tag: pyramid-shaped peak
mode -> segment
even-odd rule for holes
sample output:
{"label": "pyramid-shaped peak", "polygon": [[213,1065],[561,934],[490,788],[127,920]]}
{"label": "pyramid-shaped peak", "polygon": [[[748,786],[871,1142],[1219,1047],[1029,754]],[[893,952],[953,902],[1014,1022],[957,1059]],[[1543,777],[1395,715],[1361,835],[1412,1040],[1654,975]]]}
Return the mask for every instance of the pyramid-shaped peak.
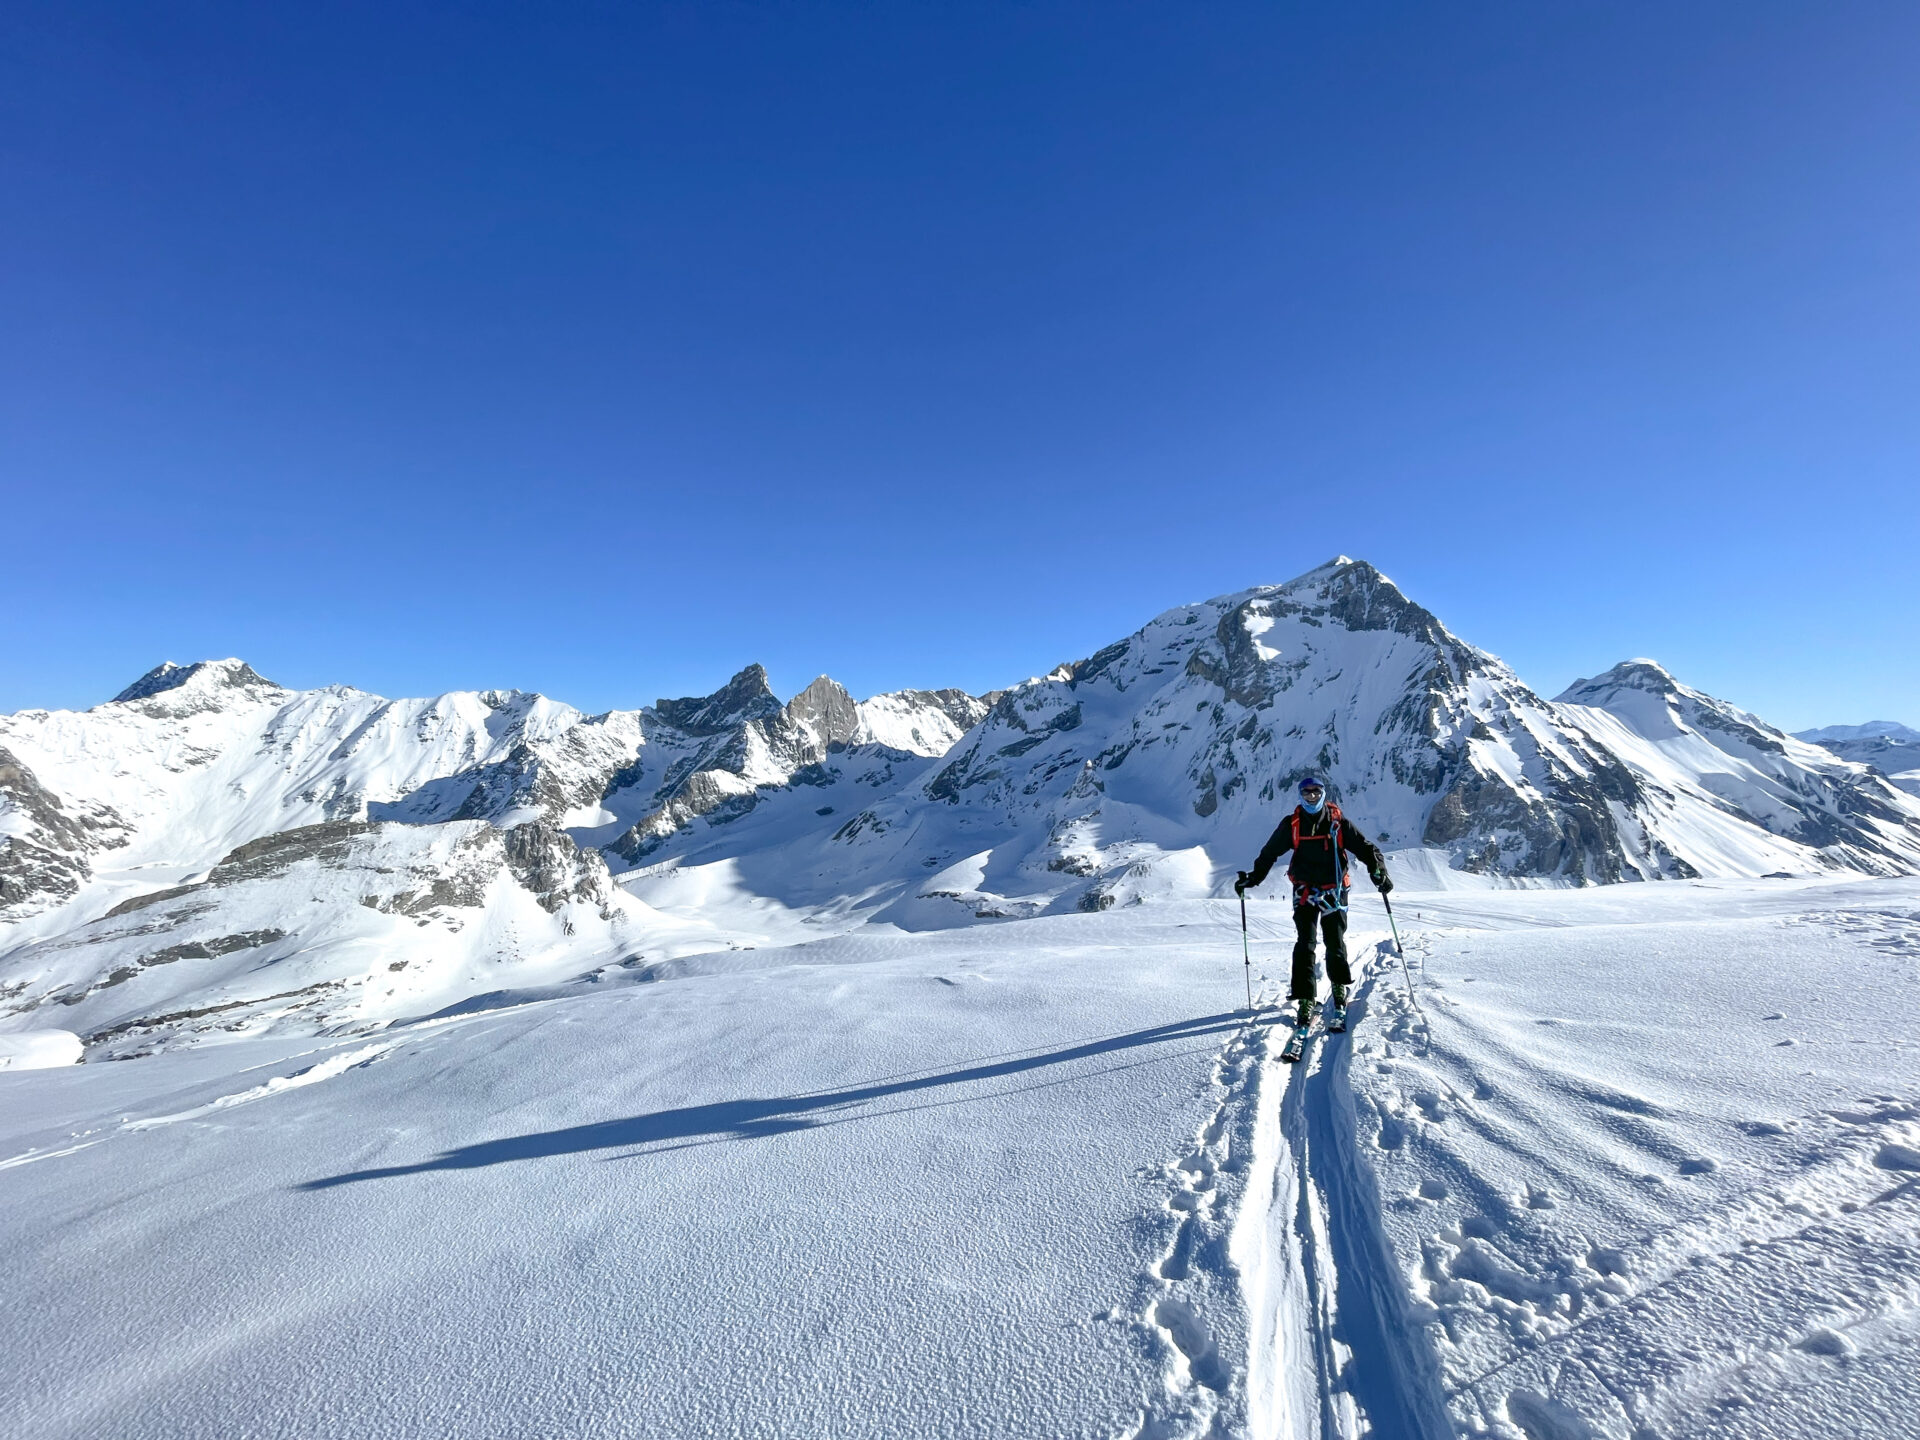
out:
{"label": "pyramid-shaped peak", "polygon": [[783,707],[772,691],[766,670],[755,662],[736,673],[725,686],[707,696],[657,700],[654,710],[661,720],[689,734],[702,736],[717,734],[753,720],[767,718],[780,712]]}
{"label": "pyramid-shaped peak", "polygon": [[1315,586],[1332,579],[1344,571],[1357,571],[1367,576],[1385,578],[1370,564],[1341,554],[1286,582],[1278,588],[1285,590]]}
{"label": "pyramid-shaped peak", "polygon": [[192,685],[198,688],[215,689],[257,686],[272,689],[282,688],[254,671],[247,663],[236,658],[207,660],[184,666],[168,661],[155,667],[116,695],[110,703],[132,702]]}
{"label": "pyramid-shaped peak", "polygon": [[1457,644],[1435,615],[1407,597],[1390,579],[1369,562],[1340,555],[1283,585],[1253,592],[1255,600],[1323,616],[1355,631],[1391,629],[1439,645]]}
{"label": "pyramid-shaped peak", "polygon": [[823,744],[850,742],[859,728],[859,711],[850,693],[838,682],[823,674],[818,677],[788,703],[785,710],[788,717],[812,730]]}
{"label": "pyramid-shaped peak", "polygon": [[1611,692],[1628,689],[1663,695],[1677,695],[1683,687],[1667,669],[1656,661],[1648,658],[1636,658],[1621,662],[1598,676],[1576,680],[1555,699],[1560,703],[1604,706],[1604,697]]}

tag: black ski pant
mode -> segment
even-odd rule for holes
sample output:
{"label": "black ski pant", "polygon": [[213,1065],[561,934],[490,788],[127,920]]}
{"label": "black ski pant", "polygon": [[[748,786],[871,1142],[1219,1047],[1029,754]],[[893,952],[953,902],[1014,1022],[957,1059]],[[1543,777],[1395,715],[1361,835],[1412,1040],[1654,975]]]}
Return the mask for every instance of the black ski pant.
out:
{"label": "black ski pant", "polygon": [[1312,905],[1297,905],[1294,910],[1296,941],[1292,955],[1291,997],[1296,1000],[1315,998],[1318,980],[1315,971],[1315,928],[1317,922],[1324,938],[1328,976],[1332,984],[1345,986],[1351,983],[1345,940],[1346,913],[1338,911],[1324,915]]}

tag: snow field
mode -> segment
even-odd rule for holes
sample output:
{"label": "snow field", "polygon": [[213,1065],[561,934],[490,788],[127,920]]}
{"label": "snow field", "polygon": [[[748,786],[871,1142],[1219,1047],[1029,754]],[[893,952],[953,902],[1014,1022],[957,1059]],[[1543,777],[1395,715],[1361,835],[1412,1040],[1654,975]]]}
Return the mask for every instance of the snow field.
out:
{"label": "snow field", "polygon": [[1277,1062],[1289,921],[1283,901],[1250,904],[1261,1018],[1245,1015],[1236,906],[1194,900],[912,934],[881,929],[679,962],[654,981],[482,997],[457,1014],[330,1039],[241,1038],[127,1061],[0,1074],[1,1433],[41,1436],[753,1436],[1498,1437],[1502,1440],[1919,1434],[1912,1377],[1920,1350],[1920,1064],[1910,1020],[1920,980],[1920,881],[1740,882],[1397,894],[1413,999],[1372,896],[1357,905],[1351,947],[1363,973],[1347,1036],[1315,1035],[1300,1066]]}
{"label": "snow field", "polygon": [[1378,1178],[1382,1222],[1409,1296],[1413,1361],[1433,1367],[1456,1433],[1547,1440],[1576,1437],[1907,1435],[1916,1433],[1914,1369],[1920,1349],[1920,1071],[1912,1021],[1920,989],[1920,884],[1893,881],[1821,886],[1662,886],[1657,892],[1475,895],[1470,911],[1449,897],[1408,897],[1404,919],[1429,1029],[1385,980],[1375,982],[1351,1061],[1356,1143]]}
{"label": "snow field", "polygon": [[[1188,1414],[1180,1355],[1156,1304],[1171,1283],[1155,1273],[1178,1235],[1166,1175],[1226,1096],[1214,1067],[1247,1020],[1232,1007],[1242,980],[1218,924],[1106,927],[1091,917],[945,935],[837,940],[756,955],[763,966],[463,1015],[318,1053],[292,1055],[258,1040],[56,1072],[69,1084],[9,1096],[3,1153],[40,1153],[6,1172],[4,1280],[19,1329],[0,1358],[1,1428],[37,1435],[1035,1435],[1133,1433],[1151,1413]],[[1218,1381],[1245,1371],[1225,1282],[1220,1289]]]}

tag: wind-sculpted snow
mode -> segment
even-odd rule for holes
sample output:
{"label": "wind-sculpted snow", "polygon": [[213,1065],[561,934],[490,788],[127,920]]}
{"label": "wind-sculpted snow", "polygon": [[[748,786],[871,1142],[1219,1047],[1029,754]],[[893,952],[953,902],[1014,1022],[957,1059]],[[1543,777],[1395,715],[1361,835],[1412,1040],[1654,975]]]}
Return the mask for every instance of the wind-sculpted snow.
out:
{"label": "wind-sculpted snow", "polygon": [[1634,896],[1486,896],[1465,904],[1427,898],[1400,908],[1422,1010],[1416,1014],[1397,975],[1373,979],[1349,1067],[1357,1114],[1349,1142],[1377,1179],[1381,1220],[1403,1289],[1409,1359],[1430,1371],[1459,1435],[1636,1437],[1916,1435],[1911,1376],[1920,1336],[1920,1075],[1903,1028],[1920,948],[1920,891],[1904,881],[1826,886],[1688,886]]}
{"label": "wind-sculpted snow", "polygon": [[[367,856],[391,848],[410,875],[438,866],[468,939],[431,972],[459,984],[545,986],[618,962],[641,967],[873,925],[920,931],[1224,894],[1311,774],[1326,776],[1350,820],[1383,846],[1404,884],[1451,888],[1849,872],[1900,873],[1920,867],[1920,801],[1876,774],[1681,685],[1649,662],[1631,662],[1548,703],[1492,656],[1459,639],[1368,564],[1339,558],[1295,580],[1176,608],[1088,658],[982,698],[954,690],[904,690],[859,701],[825,675],[783,704],[760,665],[745,665],[714,693],[591,715],[537,693],[491,690],[396,701],[340,686],[295,692],[232,659],[159,667],[93,711],[0,715],[0,1028],[72,1027],[45,1012],[114,991],[84,1031],[143,1025],[153,1044],[271,1025],[306,1030],[346,1014],[331,1003],[248,1008],[322,984],[364,998],[380,964],[422,964],[391,932],[367,929]],[[221,879],[248,846],[336,825],[376,826],[273,903]],[[194,886],[205,918],[142,949],[106,922],[129,900]],[[469,887],[470,845],[482,846],[500,886]],[[190,946],[247,958],[180,966]],[[496,931],[515,934],[487,967],[476,958]],[[232,991],[234,966],[272,981]],[[302,987],[280,983],[295,954]]]}

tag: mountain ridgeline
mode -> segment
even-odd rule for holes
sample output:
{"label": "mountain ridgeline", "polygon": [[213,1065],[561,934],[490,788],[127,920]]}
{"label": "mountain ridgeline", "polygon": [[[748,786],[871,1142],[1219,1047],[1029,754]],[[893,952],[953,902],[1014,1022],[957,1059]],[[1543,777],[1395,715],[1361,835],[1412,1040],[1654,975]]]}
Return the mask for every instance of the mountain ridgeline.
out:
{"label": "mountain ridgeline", "polygon": [[590,716],[540,695],[493,690],[393,701],[345,687],[288,691],[235,660],[161,666],[94,710],[0,716],[0,1028],[70,1028],[98,1055],[135,1054],[193,1037],[388,1023],[519,986],[663,974],[695,957],[878,922],[919,929],[1222,893],[1313,772],[1413,884],[1603,883],[1714,876],[1907,873],[1920,868],[1920,801],[1878,772],[1685,686],[1650,661],[1632,660],[1545,701],[1495,657],[1459,639],[1370,565],[1340,558],[1292,581],[1176,608],[1090,657],[999,692],[903,691],[859,701],[826,676],[783,703],[754,664],[712,694]]}

